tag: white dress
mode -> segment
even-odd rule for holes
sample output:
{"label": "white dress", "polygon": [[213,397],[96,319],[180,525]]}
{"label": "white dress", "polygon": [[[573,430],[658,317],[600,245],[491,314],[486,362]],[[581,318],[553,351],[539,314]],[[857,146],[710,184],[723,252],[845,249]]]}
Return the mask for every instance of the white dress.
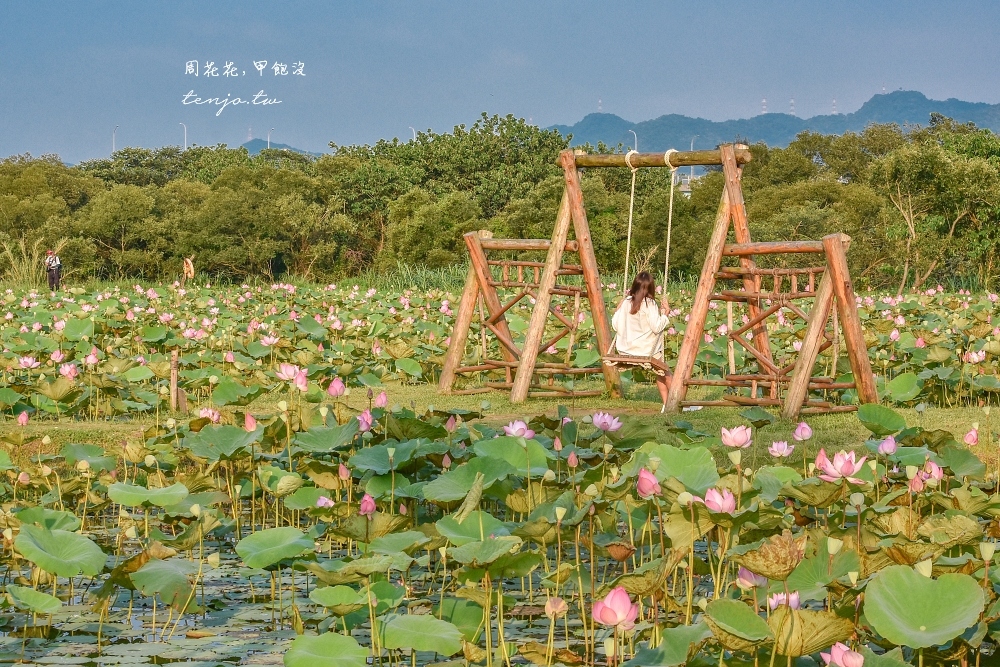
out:
{"label": "white dress", "polygon": [[612,326],[615,331],[615,348],[621,354],[635,356],[646,356],[653,357],[662,361],[664,357],[663,333],[669,325],[669,319],[666,314],[661,314],[658,306],[654,300],[646,298],[636,314],[631,313],[632,298],[627,296],[612,317]]}

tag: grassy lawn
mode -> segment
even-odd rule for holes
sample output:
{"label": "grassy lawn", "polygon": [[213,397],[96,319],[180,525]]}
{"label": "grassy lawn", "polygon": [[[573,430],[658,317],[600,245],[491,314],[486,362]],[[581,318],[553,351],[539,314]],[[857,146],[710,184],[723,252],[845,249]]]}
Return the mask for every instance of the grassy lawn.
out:
{"label": "grassy lawn", "polygon": [[[414,406],[419,413],[431,406],[441,409],[457,408],[479,410],[485,400],[489,405],[485,415],[488,422],[499,423],[544,414],[555,415],[559,405],[565,405],[573,416],[582,416],[601,410],[620,416],[627,415],[657,426],[666,426],[678,420],[689,421],[698,431],[718,435],[720,428],[748,423],[737,408],[707,408],[678,415],[661,415],[658,395],[653,384],[629,384],[623,399],[587,398],[569,402],[559,399],[533,398],[520,405],[510,404],[507,393],[497,392],[476,395],[446,396],[438,394],[433,384],[398,384],[385,386],[390,405]],[[27,454],[33,455],[39,446],[43,451],[55,452],[65,443],[93,443],[112,450],[126,442],[142,440],[142,431],[154,423],[154,417],[116,421],[32,421],[24,430],[25,435],[37,441],[29,444]],[[896,408],[908,424],[931,430],[942,429],[951,431],[959,441],[975,422],[980,423],[980,444],[972,450],[991,467],[996,463],[997,449],[987,443],[987,417],[981,409],[969,407],[945,408],[929,407],[921,414],[912,409]],[[821,447],[836,450],[858,448],[870,434],[853,413],[809,417],[808,422],[814,430],[814,436],[807,446],[809,458]],[[796,423],[779,420],[756,431],[754,451],[760,465],[770,458],[765,449],[773,440],[790,440]],[[252,412],[259,414],[273,411],[277,402],[286,396],[282,393],[261,397],[249,407]],[[355,388],[348,398],[349,406],[360,409],[369,405],[363,389]],[[0,427],[4,433],[19,427],[8,421]],[[52,442],[44,447],[38,440],[47,434]],[[196,416],[198,405],[191,409]],[[224,415],[232,409],[222,408]],[[161,420],[170,415],[161,414]],[[16,461],[18,452],[12,452]]]}

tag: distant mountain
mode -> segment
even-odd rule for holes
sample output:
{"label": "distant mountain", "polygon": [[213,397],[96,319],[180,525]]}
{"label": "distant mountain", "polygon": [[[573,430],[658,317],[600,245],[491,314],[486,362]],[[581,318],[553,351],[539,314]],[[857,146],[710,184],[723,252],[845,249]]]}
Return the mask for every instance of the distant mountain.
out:
{"label": "distant mountain", "polygon": [[[263,139],[255,138],[246,142],[241,146],[247,149],[250,154],[255,156],[268,147],[268,142]],[[315,157],[320,157],[322,153],[315,153],[296,148],[292,146],[271,141],[270,146],[271,149],[283,149]]]}
{"label": "distant mountain", "polygon": [[941,101],[931,100],[917,91],[896,91],[886,94],[875,95],[854,113],[816,116],[806,119],[783,113],[768,113],[745,119],[718,122],[675,114],[665,115],[652,120],[633,123],[613,114],[591,113],[574,125],[558,125],[551,127],[565,134],[573,134],[573,145],[604,143],[613,146],[620,143],[626,146],[633,145],[632,129],[638,135],[640,151],[688,150],[692,137],[697,136],[695,147],[705,148],[739,139],[754,142],[762,141],[770,146],[783,147],[789,144],[800,131],[811,130],[826,134],[841,134],[848,131],[860,132],[870,123],[928,124],[931,112],[937,112],[961,122],[973,122],[978,126],[1000,133],[1000,104],[975,103],[952,99]]}

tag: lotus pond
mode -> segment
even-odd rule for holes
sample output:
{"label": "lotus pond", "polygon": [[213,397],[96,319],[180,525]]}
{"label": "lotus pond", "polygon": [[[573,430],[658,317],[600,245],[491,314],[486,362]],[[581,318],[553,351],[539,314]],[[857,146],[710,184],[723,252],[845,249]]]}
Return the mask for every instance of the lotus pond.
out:
{"label": "lotus pond", "polygon": [[[861,302],[887,403],[983,404],[984,429],[937,430],[884,406],[863,406],[840,435],[777,422],[762,409],[742,411],[728,429],[700,429],[692,423],[559,408],[537,417],[500,421],[481,410],[390,405],[384,385],[432,382],[447,340],[453,302],[443,293],[380,295],[347,289],[276,286],[268,288],[135,288],[50,296],[8,293],[0,406],[4,415],[0,464],[3,594],[0,612],[0,663],[111,665],[184,663],[190,665],[286,664],[290,667],[361,667],[366,664],[455,665],[812,665],[990,664],[1000,643],[1000,576],[994,555],[1000,524],[996,460],[984,464],[972,451],[993,451],[989,414],[995,370],[992,297],[936,293]],[[66,442],[59,429],[68,424],[128,426],[132,435],[113,447]],[[175,348],[189,410],[169,413],[164,388]],[[779,321],[772,336],[778,356],[794,352],[797,324]],[[725,348],[701,354],[702,372],[725,367]],[[580,348],[573,359],[581,366],[597,363],[596,351]],[[516,330],[527,314],[510,314]]]}
{"label": "lotus pond", "polygon": [[[158,418],[167,404],[166,386],[172,353],[178,353],[178,380],[190,403],[199,407],[247,406],[260,397],[284,392],[293,369],[304,404],[318,406],[334,377],[351,387],[376,387],[386,382],[435,383],[447,347],[457,296],[437,290],[382,294],[349,285],[319,287],[277,284],[257,287],[165,286],[118,287],[89,292],[79,287],[54,295],[9,290],[0,297],[0,415],[7,419],[28,412],[29,416],[102,420],[130,417]],[[920,295],[859,297],[859,308],[883,399],[899,405],[969,406],[995,402],[999,391],[1000,325],[996,294],[950,294],[934,288]],[[747,317],[738,308],[731,323],[724,309],[712,309],[696,375],[720,376],[728,372],[729,356],[726,331]],[[804,334],[804,323],[783,309],[769,326],[774,358],[782,364],[791,362]],[[569,351],[565,337],[542,355],[543,362],[569,359],[576,367],[599,370],[600,358],[591,338]],[[681,289],[673,297],[673,327],[667,331],[668,357],[679,348],[691,295]],[[846,358],[828,350],[819,358],[826,374],[848,381],[851,373]],[[530,306],[526,300],[506,313],[516,337],[525,330]],[[473,331],[467,361],[474,364],[489,344]],[[755,362],[736,345],[733,362],[739,372],[752,370]],[[827,398],[849,403],[855,399],[850,389]],[[556,303],[555,307],[569,314],[572,304]],[[472,384],[490,379],[484,375],[469,379]],[[584,331],[592,325],[582,313]],[[560,385],[568,384],[572,378],[556,378]],[[494,358],[498,349],[484,351]]]}

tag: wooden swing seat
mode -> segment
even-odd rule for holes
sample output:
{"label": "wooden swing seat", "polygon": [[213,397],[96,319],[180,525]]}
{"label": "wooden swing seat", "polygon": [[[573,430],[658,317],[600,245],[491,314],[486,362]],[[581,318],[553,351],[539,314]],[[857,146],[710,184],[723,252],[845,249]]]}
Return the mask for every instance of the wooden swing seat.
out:
{"label": "wooden swing seat", "polygon": [[673,376],[669,367],[664,361],[651,356],[640,356],[618,354],[605,354],[602,358],[604,364],[613,367],[637,367],[647,371],[652,372],[659,376]]}

